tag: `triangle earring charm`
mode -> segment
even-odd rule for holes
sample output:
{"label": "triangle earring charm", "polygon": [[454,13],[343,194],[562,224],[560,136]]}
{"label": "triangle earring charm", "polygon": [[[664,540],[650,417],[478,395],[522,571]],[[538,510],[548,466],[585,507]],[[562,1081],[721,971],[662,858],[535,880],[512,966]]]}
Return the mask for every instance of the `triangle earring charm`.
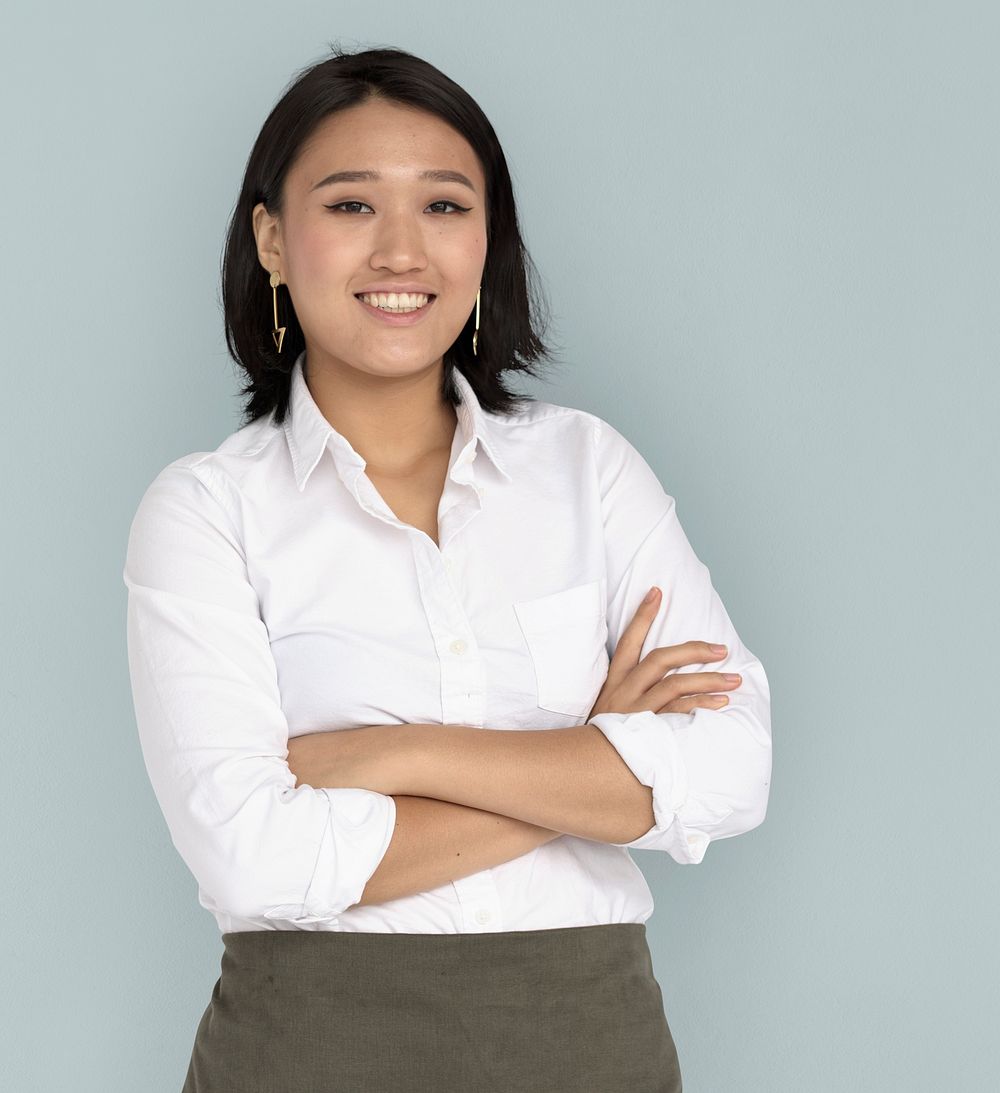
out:
{"label": "triangle earring charm", "polygon": [[280,353],[282,349],[283,340],[286,332],[286,327],[281,327],[272,331],[272,337],[277,350]]}

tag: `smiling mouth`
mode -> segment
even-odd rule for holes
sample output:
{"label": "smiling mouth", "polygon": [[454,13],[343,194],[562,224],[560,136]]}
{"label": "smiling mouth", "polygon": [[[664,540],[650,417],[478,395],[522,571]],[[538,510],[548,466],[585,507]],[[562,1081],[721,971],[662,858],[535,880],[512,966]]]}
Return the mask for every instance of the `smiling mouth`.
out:
{"label": "smiling mouth", "polygon": [[416,312],[424,308],[436,296],[419,293],[366,293],[357,294],[356,298],[369,305],[385,312],[399,314]]}

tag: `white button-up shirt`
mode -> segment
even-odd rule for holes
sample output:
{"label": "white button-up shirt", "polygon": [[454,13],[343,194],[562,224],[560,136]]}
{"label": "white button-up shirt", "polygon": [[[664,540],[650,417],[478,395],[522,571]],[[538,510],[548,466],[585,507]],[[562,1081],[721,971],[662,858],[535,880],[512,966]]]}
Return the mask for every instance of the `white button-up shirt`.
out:
{"label": "white button-up shirt", "polygon": [[[372,932],[493,932],[646,921],[653,911],[651,892],[627,847],[661,849],[679,863],[699,863],[710,841],[745,833],[764,819],[771,770],[769,688],[762,664],[744,645],[679,523],[674,502],[638,451],[608,423],[589,412],[536,400],[512,417],[484,412],[469,382],[455,370],[457,424],[438,512],[440,544],[394,515],[365,473],[365,461],[322,415],[304,379],[302,354],[294,364],[288,417],[279,427],[271,413],[234,432],[213,451],[184,455],[161,470],[143,494],[130,528],[125,566],[128,659],[138,731],[146,767],[174,844],[197,881],[199,903],[214,914],[222,932],[269,929],[325,929]],[[610,844],[564,834],[518,858],[428,891],[374,905],[355,905],[390,844],[395,822],[395,799],[363,788],[299,788],[287,763],[289,737],[378,724],[436,723],[507,729],[555,729],[583,724],[599,692],[619,638],[654,583],[664,595],[641,652],[694,639],[728,645],[726,659],[675,670],[740,672],[742,680],[725,707],[686,713],[604,713],[591,718],[642,784],[651,787],[655,827],[629,844]]]}

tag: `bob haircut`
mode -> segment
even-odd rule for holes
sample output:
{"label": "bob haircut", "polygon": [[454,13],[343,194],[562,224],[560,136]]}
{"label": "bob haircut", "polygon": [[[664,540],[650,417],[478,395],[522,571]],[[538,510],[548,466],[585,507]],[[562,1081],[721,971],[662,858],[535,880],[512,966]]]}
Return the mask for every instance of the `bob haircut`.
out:
{"label": "bob haircut", "polygon": [[279,292],[279,322],[287,328],[280,355],[271,338],[273,311],[269,275],[260,262],[252,227],[252,209],[261,201],[273,216],[282,213],[284,179],[306,141],[324,118],[377,96],[426,111],[444,120],[467,140],[481,162],[486,184],[487,251],[482,279],[478,355],[473,354],[474,309],[457,339],[445,352],[441,397],[456,404],[459,397],[450,377],[456,366],[468,380],[485,410],[509,415],[534,398],[508,390],[501,379],[505,371],[539,374],[538,363],[551,352],[542,339],[549,315],[539,324],[539,307],[547,306],[536,285],[537,274],[521,239],[512,184],[504,155],[492,125],[470,94],[431,64],[401,49],[379,48],[351,54],[333,45],[334,56],[306,68],[297,75],[267,117],[249,155],[241,190],[228,227],[222,264],[222,294],[227,350],[250,379],[239,394],[244,398],[243,426],[275,409],[275,423],[283,423],[289,402],[291,369],[306,343],[287,290]]}

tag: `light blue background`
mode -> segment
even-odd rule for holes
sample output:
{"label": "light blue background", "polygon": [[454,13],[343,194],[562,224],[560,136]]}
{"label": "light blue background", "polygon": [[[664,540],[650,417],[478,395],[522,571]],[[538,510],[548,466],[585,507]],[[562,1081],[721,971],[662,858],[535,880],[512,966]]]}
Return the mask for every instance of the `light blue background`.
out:
{"label": "light blue background", "polygon": [[216,446],[238,424],[237,373],[224,352],[217,283],[222,237],[254,135],[288,80],[336,40],[351,47],[398,45],[433,62],[472,92],[496,127],[514,175],[527,244],[548,288],[563,362],[531,394],[598,413],[626,433],[656,469],[745,642],[762,658],[771,681],[775,756],[770,809],[762,828],[711,847],[702,866],[682,867],[661,853],[635,852],[658,902],[648,935],[689,1093],[995,1090],[998,1070],[997,730],[998,386],[999,15],[991,3],[487,3],[401,2],[63,3],[8,6],[2,47],[4,339],[6,354],[3,718],[5,1088],[15,1091],[177,1091],[219,968],[220,937],[167,833],[140,759],[125,658],[123,559],[129,523],[143,489],[169,460]]}

